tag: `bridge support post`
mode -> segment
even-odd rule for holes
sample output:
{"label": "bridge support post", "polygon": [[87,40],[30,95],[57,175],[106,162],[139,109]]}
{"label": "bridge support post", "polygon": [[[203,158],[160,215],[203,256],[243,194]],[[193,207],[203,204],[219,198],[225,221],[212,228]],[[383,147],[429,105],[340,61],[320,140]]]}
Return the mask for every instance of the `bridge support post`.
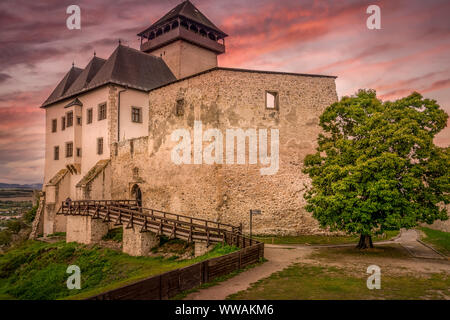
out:
{"label": "bridge support post", "polygon": [[203,241],[197,241],[195,242],[194,243],[194,253],[195,257],[201,256],[201,255],[205,254],[210,251],[214,248],[214,245],[210,244],[211,245],[207,245],[207,242]]}
{"label": "bridge support post", "polygon": [[123,252],[133,256],[145,256],[149,254],[151,249],[159,244],[159,238],[154,233],[148,232],[140,233],[140,227],[131,228],[127,229],[125,225],[123,227]]}
{"label": "bridge support post", "polygon": [[76,242],[86,244],[96,243],[100,241],[104,235],[106,235],[108,231],[108,224],[101,221],[101,219],[94,219],[90,216],[74,215],[67,216],[66,238],[66,242]]}

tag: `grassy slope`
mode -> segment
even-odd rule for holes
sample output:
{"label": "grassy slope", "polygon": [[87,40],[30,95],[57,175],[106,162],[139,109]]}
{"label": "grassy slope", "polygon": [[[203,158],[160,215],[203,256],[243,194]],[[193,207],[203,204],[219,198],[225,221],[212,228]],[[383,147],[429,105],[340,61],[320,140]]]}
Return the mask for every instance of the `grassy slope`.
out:
{"label": "grassy slope", "polygon": [[[284,236],[280,237],[262,236],[255,236],[254,238],[263,242],[271,244],[273,239],[273,244],[308,244],[315,245],[338,244],[357,243],[359,239],[359,236],[334,236],[312,235],[301,235],[297,236]],[[373,241],[377,241],[386,240],[390,239],[398,235],[399,231],[387,231],[385,235],[373,237]]]}
{"label": "grassy slope", "polygon": [[[134,282],[141,279],[195,263],[213,257],[219,256],[237,250],[232,247],[219,245],[212,251],[203,256],[190,260],[176,261],[159,257],[134,257],[109,249],[97,247],[88,247],[80,244],[60,242],[51,244],[35,241],[30,241],[0,256],[0,298],[33,299],[81,299]],[[69,275],[65,271],[69,265],[78,265],[81,270],[81,290],[67,290],[66,281]]]}
{"label": "grassy slope", "polygon": [[425,233],[426,237],[422,238],[421,240],[433,246],[435,249],[448,256],[450,256],[450,233],[437,230],[435,230],[425,227],[420,227],[419,229]]}

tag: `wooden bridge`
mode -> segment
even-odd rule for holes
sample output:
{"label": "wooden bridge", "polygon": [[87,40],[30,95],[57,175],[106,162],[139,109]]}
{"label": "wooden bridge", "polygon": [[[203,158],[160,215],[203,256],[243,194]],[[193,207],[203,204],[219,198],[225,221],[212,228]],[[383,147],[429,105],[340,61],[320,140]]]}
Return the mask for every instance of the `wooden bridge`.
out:
{"label": "wooden bridge", "polygon": [[208,245],[211,243],[224,243],[233,244],[239,247],[244,248],[258,242],[251,239],[242,237],[242,224],[238,227],[229,224],[181,215],[158,210],[139,207],[135,200],[81,200],[77,201],[63,202],[57,214],[71,215],[90,216],[94,219],[101,219],[106,223],[113,222],[116,226],[124,225],[128,228],[140,227],[140,232],[152,232],[158,235],[164,235],[170,238],[178,238],[190,242],[204,242]]}

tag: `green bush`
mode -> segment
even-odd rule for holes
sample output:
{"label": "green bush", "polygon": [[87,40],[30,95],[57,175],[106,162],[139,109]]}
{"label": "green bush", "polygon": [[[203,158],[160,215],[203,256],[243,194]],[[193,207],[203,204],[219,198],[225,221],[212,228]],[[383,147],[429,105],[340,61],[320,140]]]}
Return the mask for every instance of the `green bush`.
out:
{"label": "green bush", "polygon": [[123,238],[123,228],[121,227],[118,228],[110,229],[106,235],[102,237],[102,240],[111,240],[117,242],[122,242]]}
{"label": "green bush", "polygon": [[10,232],[14,233],[15,234],[19,233],[19,232],[23,226],[23,223],[19,220],[13,219],[11,219],[7,221],[6,226]]}
{"label": "green bush", "polygon": [[27,212],[23,215],[23,220],[27,223],[32,223],[34,221],[38,207],[38,205],[36,205],[33,207]]}
{"label": "green bush", "polygon": [[1,231],[0,232],[0,245],[8,245],[11,241],[11,232],[7,230],[3,230]]}

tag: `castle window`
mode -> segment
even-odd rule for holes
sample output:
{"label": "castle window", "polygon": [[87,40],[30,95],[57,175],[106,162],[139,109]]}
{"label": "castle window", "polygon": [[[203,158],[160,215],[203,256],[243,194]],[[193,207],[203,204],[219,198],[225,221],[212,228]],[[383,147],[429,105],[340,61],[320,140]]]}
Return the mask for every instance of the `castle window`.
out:
{"label": "castle window", "polygon": [[93,109],[91,108],[89,109],[87,109],[87,124],[91,124],[93,120]]}
{"label": "castle window", "polygon": [[54,160],[59,160],[59,146],[55,146],[54,149]]}
{"label": "castle window", "polygon": [[187,22],[185,21],[181,21],[180,25],[185,28],[188,29],[189,28]]}
{"label": "castle window", "polygon": [[142,123],[142,108],[136,107],[132,107],[131,110],[131,118],[132,122],[138,123]]}
{"label": "castle window", "polygon": [[201,33],[199,34],[205,37],[207,36],[207,34],[205,30],[203,29],[201,29],[199,33]]}
{"label": "castle window", "polygon": [[158,29],[156,33],[156,37],[157,37],[161,35],[162,35],[163,32],[162,29]]}
{"label": "castle window", "polygon": [[198,33],[198,29],[195,25],[191,25],[190,28],[190,30],[196,33]]}
{"label": "castle window", "polygon": [[106,119],[107,115],[106,103],[103,103],[98,106],[98,119],[99,121],[102,120]]}
{"label": "castle window", "polygon": [[184,107],[185,101],[182,97],[181,99],[178,99],[176,103],[176,116],[183,116],[184,114]]}
{"label": "castle window", "polygon": [[52,119],[52,132],[56,132],[57,130],[57,119]]}
{"label": "castle window", "polygon": [[151,40],[155,38],[155,33],[153,32],[151,32],[149,36],[150,41]]}
{"label": "castle window", "polygon": [[73,156],[73,142],[67,142],[66,145],[66,157],[68,158]]}
{"label": "castle window", "polygon": [[66,124],[66,118],[65,116],[61,118],[61,130],[65,130]]}
{"label": "castle window", "polygon": [[77,125],[82,125],[82,121],[81,117],[77,117]]}
{"label": "castle window", "polygon": [[209,33],[208,36],[211,40],[216,41],[217,41],[216,37],[213,33]]}
{"label": "castle window", "polygon": [[103,138],[97,138],[97,154],[99,155],[103,154]]}
{"label": "castle window", "polygon": [[278,102],[278,92],[272,91],[266,91],[266,108],[269,109],[277,110],[279,109]]}
{"label": "castle window", "polygon": [[172,25],[172,29],[178,28],[179,24],[178,21],[175,21]]}
{"label": "castle window", "polygon": [[66,127],[71,127],[73,124],[73,111],[71,111],[66,114],[67,123]]}
{"label": "castle window", "polygon": [[77,153],[76,151],[77,157],[81,157],[81,148],[78,148],[76,149]]}
{"label": "castle window", "polygon": [[168,26],[165,26],[164,31],[164,33],[166,33],[170,31],[171,29],[170,25],[166,25]]}

